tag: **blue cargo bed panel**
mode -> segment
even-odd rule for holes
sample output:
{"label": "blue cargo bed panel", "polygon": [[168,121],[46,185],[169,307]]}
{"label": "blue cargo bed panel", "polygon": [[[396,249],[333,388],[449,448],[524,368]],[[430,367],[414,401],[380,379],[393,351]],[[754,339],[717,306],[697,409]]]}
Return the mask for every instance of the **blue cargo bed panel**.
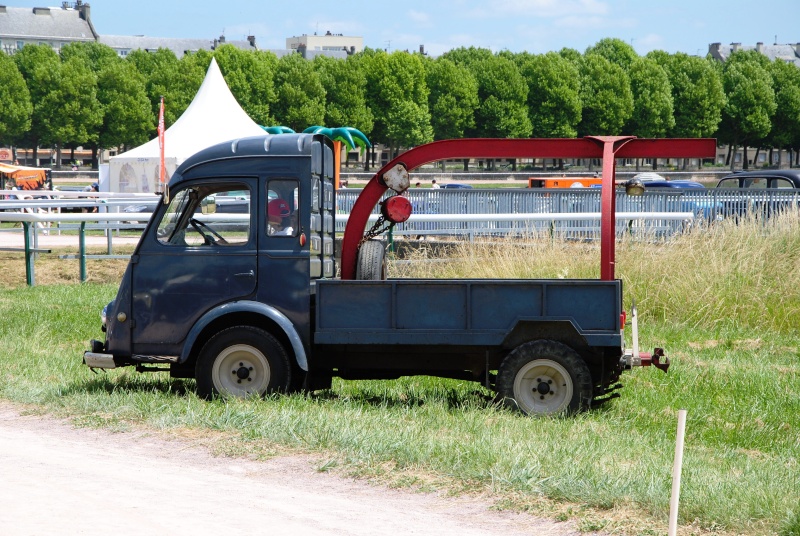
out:
{"label": "blue cargo bed panel", "polygon": [[498,345],[519,321],[570,321],[582,335],[601,345],[612,345],[619,341],[619,316],[621,312],[621,283],[617,281],[572,280],[404,280],[360,281],[322,280],[317,282],[316,326],[314,340],[318,344],[407,344]]}

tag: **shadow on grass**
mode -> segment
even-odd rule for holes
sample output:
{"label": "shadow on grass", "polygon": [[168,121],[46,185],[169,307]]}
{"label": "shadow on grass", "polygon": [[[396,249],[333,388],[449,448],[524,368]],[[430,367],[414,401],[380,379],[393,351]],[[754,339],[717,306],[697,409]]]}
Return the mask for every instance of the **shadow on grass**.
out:
{"label": "shadow on grass", "polygon": [[81,381],[73,382],[63,389],[62,393],[66,395],[75,394],[92,394],[105,393],[109,394],[130,393],[149,393],[172,394],[180,396],[195,392],[194,380],[189,380],[166,378],[158,378],[132,377],[124,376],[116,378],[111,378],[101,373],[96,376]]}
{"label": "shadow on grass", "polygon": [[423,390],[416,388],[406,390],[394,389],[390,392],[376,393],[374,389],[369,388],[361,390],[350,387],[341,391],[329,389],[308,394],[311,399],[318,401],[330,401],[377,407],[395,408],[400,407],[419,407],[429,404],[438,404],[449,410],[471,407],[482,409],[498,405],[495,397],[478,388],[468,390],[440,387]]}
{"label": "shadow on grass", "polygon": [[[301,396],[318,403],[333,403],[380,408],[418,408],[426,405],[439,406],[451,412],[471,408],[480,410],[493,409],[516,413],[517,409],[513,407],[513,402],[504,402],[495,395],[480,387],[466,388],[454,388],[439,386],[422,387],[418,386],[409,386],[406,390],[396,386],[382,388],[362,379],[364,386],[348,385],[341,389],[328,389],[311,392],[293,394],[292,396]],[[97,376],[69,384],[62,391],[62,395],[83,394],[110,394],[145,393],[178,396],[196,395],[195,379],[158,378],[142,376],[124,376],[113,378],[99,373]],[[603,414],[609,411],[610,403],[604,403],[587,410],[592,414]]]}

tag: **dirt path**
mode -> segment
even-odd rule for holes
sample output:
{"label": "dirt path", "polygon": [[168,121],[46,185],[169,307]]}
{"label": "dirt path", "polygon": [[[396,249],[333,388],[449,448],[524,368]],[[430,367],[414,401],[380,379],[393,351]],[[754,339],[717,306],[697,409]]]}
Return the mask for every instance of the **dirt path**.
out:
{"label": "dirt path", "polygon": [[7,536],[67,534],[127,536],[145,534],[197,535],[210,534],[331,535],[435,535],[439,536],[522,535],[562,536],[578,534],[572,525],[540,520],[524,514],[490,511],[488,501],[445,498],[436,495],[390,490],[314,470],[311,460],[301,457],[283,457],[264,462],[210,456],[208,451],[184,441],[168,440],[143,432],[117,433],[72,427],[68,422],[47,417],[21,416],[18,407],[0,400],[0,534]]}

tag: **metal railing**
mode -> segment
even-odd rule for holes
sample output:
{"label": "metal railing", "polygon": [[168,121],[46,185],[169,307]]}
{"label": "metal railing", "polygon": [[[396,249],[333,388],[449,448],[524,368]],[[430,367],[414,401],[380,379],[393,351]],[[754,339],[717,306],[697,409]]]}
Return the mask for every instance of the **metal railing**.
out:
{"label": "metal railing", "polygon": [[[520,188],[511,189],[411,189],[406,194],[414,210],[412,219],[393,228],[394,236],[454,235],[467,237],[545,234],[557,238],[576,240],[593,240],[599,238],[600,189],[590,188],[561,190]],[[46,231],[53,233],[69,230],[78,232],[81,279],[85,280],[85,260],[92,258],[113,258],[113,240],[122,230],[143,228],[159,198],[153,195],[134,196],[117,194],[82,192],[58,192],[55,198],[51,192],[0,191],[0,222],[20,222],[23,226],[24,248],[1,248],[6,251],[25,252],[29,284],[34,284],[33,261],[37,253],[46,251],[38,247],[39,225],[57,224]],[[690,223],[754,216],[764,219],[782,211],[800,209],[800,190],[789,189],[757,190],[722,189],[686,190],[647,191],[642,197],[631,197],[622,192],[616,192],[616,235],[630,234],[647,238],[667,238],[682,230]],[[337,193],[336,231],[341,233],[360,190],[344,188]],[[101,230],[107,241],[107,255],[87,255],[84,238],[89,230]],[[8,195],[34,194],[33,199],[7,199]],[[132,207],[146,207],[143,211],[124,212]],[[86,213],[64,213],[65,210],[93,211]],[[370,220],[374,222],[378,216],[377,206]],[[19,229],[5,229],[1,232],[19,232]]]}

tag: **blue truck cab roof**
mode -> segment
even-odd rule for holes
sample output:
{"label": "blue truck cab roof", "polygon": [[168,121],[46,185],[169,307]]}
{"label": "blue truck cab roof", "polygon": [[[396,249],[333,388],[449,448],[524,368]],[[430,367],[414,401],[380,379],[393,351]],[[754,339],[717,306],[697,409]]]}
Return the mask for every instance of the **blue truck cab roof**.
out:
{"label": "blue truck cab roof", "polygon": [[[276,135],[266,134],[262,136],[239,138],[213,145],[196,153],[185,160],[170,178],[170,187],[174,188],[191,176],[193,171],[201,167],[211,166],[221,176],[242,173],[241,166],[230,166],[231,160],[240,160],[245,168],[250,167],[248,163],[265,158],[311,158],[311,172],[320,175],[333,176],[334,163],[332,142],[321,134],[284,134]],[[224,166],[213,166],[218,163],[225,162]]]}

